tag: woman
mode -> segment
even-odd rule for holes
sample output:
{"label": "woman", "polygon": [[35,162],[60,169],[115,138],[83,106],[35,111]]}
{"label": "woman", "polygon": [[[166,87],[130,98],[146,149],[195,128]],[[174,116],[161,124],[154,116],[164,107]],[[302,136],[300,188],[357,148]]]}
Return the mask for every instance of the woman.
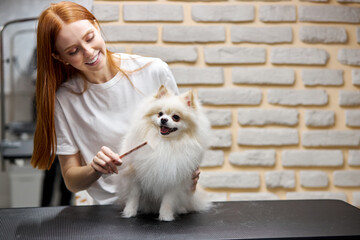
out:
{"label": "woman", "polygon": [[[32,160],[32,165],[41,169],[46,169],[50,167],[57,153],[59,157],[62,174],[68,189],[74,193],[86,189],[94,199],[96,204],[108,204],[116,201],[116,174],[122,162],[118,154],[121,141],[130,123],[133,110],[144,97],[155,92],[161,84],[178,94],[176,83],[166,63],[159,59],[149,58],[125,54],[115,54],[107,50],[103,39],[101,35],[98,21],[86,8],[71,2],[62,2],[57,4],[53,4],[41,14],[38,24],[37,40],[38,52],[38,63],[36,88],[37,108],[37,125],[34,140],[34,148]],[[194,175],[194,189],[198,178],[199,170]],[[101,178],[102,174],[113,174],[107,178]]]}

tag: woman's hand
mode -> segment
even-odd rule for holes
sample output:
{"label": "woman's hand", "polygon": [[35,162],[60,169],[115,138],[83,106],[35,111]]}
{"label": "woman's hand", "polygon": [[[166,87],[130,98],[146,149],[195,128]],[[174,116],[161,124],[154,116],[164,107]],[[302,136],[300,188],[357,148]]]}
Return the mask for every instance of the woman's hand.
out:
{"label": "woman's hand", "polygon": [[122,164],[122,162],[118,154],[114,153],[111,149],[105,146],[103,146],[99,152],[94,157],[92,162],[91,163],[92,168],[97,172],[99,172],[105,174],[112,174],[114,173],[118,174],[118,169],[116,168]]}
{"label": "woman's hand", "polygon": [[200,171],[198,167],[193,174],[192,179],[192,184],[193,182],[191,190],[194,192],[196,189],[197,183],[199,179]]}

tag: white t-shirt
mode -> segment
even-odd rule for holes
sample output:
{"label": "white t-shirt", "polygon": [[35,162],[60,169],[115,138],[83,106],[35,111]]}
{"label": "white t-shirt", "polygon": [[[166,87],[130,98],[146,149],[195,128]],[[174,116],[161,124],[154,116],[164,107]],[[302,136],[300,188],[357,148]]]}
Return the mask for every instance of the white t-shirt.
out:
{"label": "white t-shirt", "polygon": [[[132,83],[120,72],[112,79],[102,84],[96,84],[88,83],[88,89],[83,93],[79,95],[75,94],[71,91],[80,92],[83,90],[84,82],[81,78],[75,78],[63,83],[56,93],[55,112],[55,124],[57,139],[57,155],[69,155],[80,152],[82,163],[84,165],[90,164],[96,154],[102,146],[106,146],[110,148],[115,152],[120,154],[121,143],[131,121],[132,114],[139,103],[145,98],[151,94],[155,94],[161,85],[164,85],[178,95],[178,89],[174,78],[167,64],[159,59],[126,54],[120,53],[121,63],[120,68],[126,71],[132,71],[144,67],[143,69],[127,74]],[[96,204],[110,204],[116,201],[116,174],[106,178],[99,178],[87,191],[94,199]]]}

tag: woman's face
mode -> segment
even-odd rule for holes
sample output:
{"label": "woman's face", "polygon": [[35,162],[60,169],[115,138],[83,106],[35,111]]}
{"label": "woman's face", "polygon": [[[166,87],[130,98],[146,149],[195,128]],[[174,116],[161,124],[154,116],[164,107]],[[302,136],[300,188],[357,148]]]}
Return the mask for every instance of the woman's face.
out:
{"label": "woman's face", "polygon": [[106,64],[106,50],[105,43],[100,33],[99,29],[87,20],[81,20],[68,24],[64,24],[57,37],[55,45],[58,54],[53,54],[53,57],[65,64],[70,64],[75,68],[85,73],[102,70]]}

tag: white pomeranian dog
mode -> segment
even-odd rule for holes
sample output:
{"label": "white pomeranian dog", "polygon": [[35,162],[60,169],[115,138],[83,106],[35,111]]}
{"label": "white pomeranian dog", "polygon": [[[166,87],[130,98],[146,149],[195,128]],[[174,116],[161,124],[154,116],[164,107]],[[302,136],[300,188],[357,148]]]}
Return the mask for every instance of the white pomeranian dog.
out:
{"label": "white pomeranian dog", "polygon": [[205,151],[208,147],[210,124],[202,109],[201,105],[191,90],[179,96],[175,96],[162,85],[156,95],[146,100],[137,111],[127,135],[125,136],[122,149],[125,152],[144,142],[148,142],[146,146],[130,154],[124,162],[124,169],[119,173],[123,176],[119,180],[119,202],[124,203],[123,217],[128,218],[136,216],[138,212],[149,213],[159,213],[159,221],[173,221],[177,214],[183,214],[196,211],[203,211],[210,208],[211,204],[199,190],[193,191],[191,188],[193,184],[192,176],[199,166]]}

